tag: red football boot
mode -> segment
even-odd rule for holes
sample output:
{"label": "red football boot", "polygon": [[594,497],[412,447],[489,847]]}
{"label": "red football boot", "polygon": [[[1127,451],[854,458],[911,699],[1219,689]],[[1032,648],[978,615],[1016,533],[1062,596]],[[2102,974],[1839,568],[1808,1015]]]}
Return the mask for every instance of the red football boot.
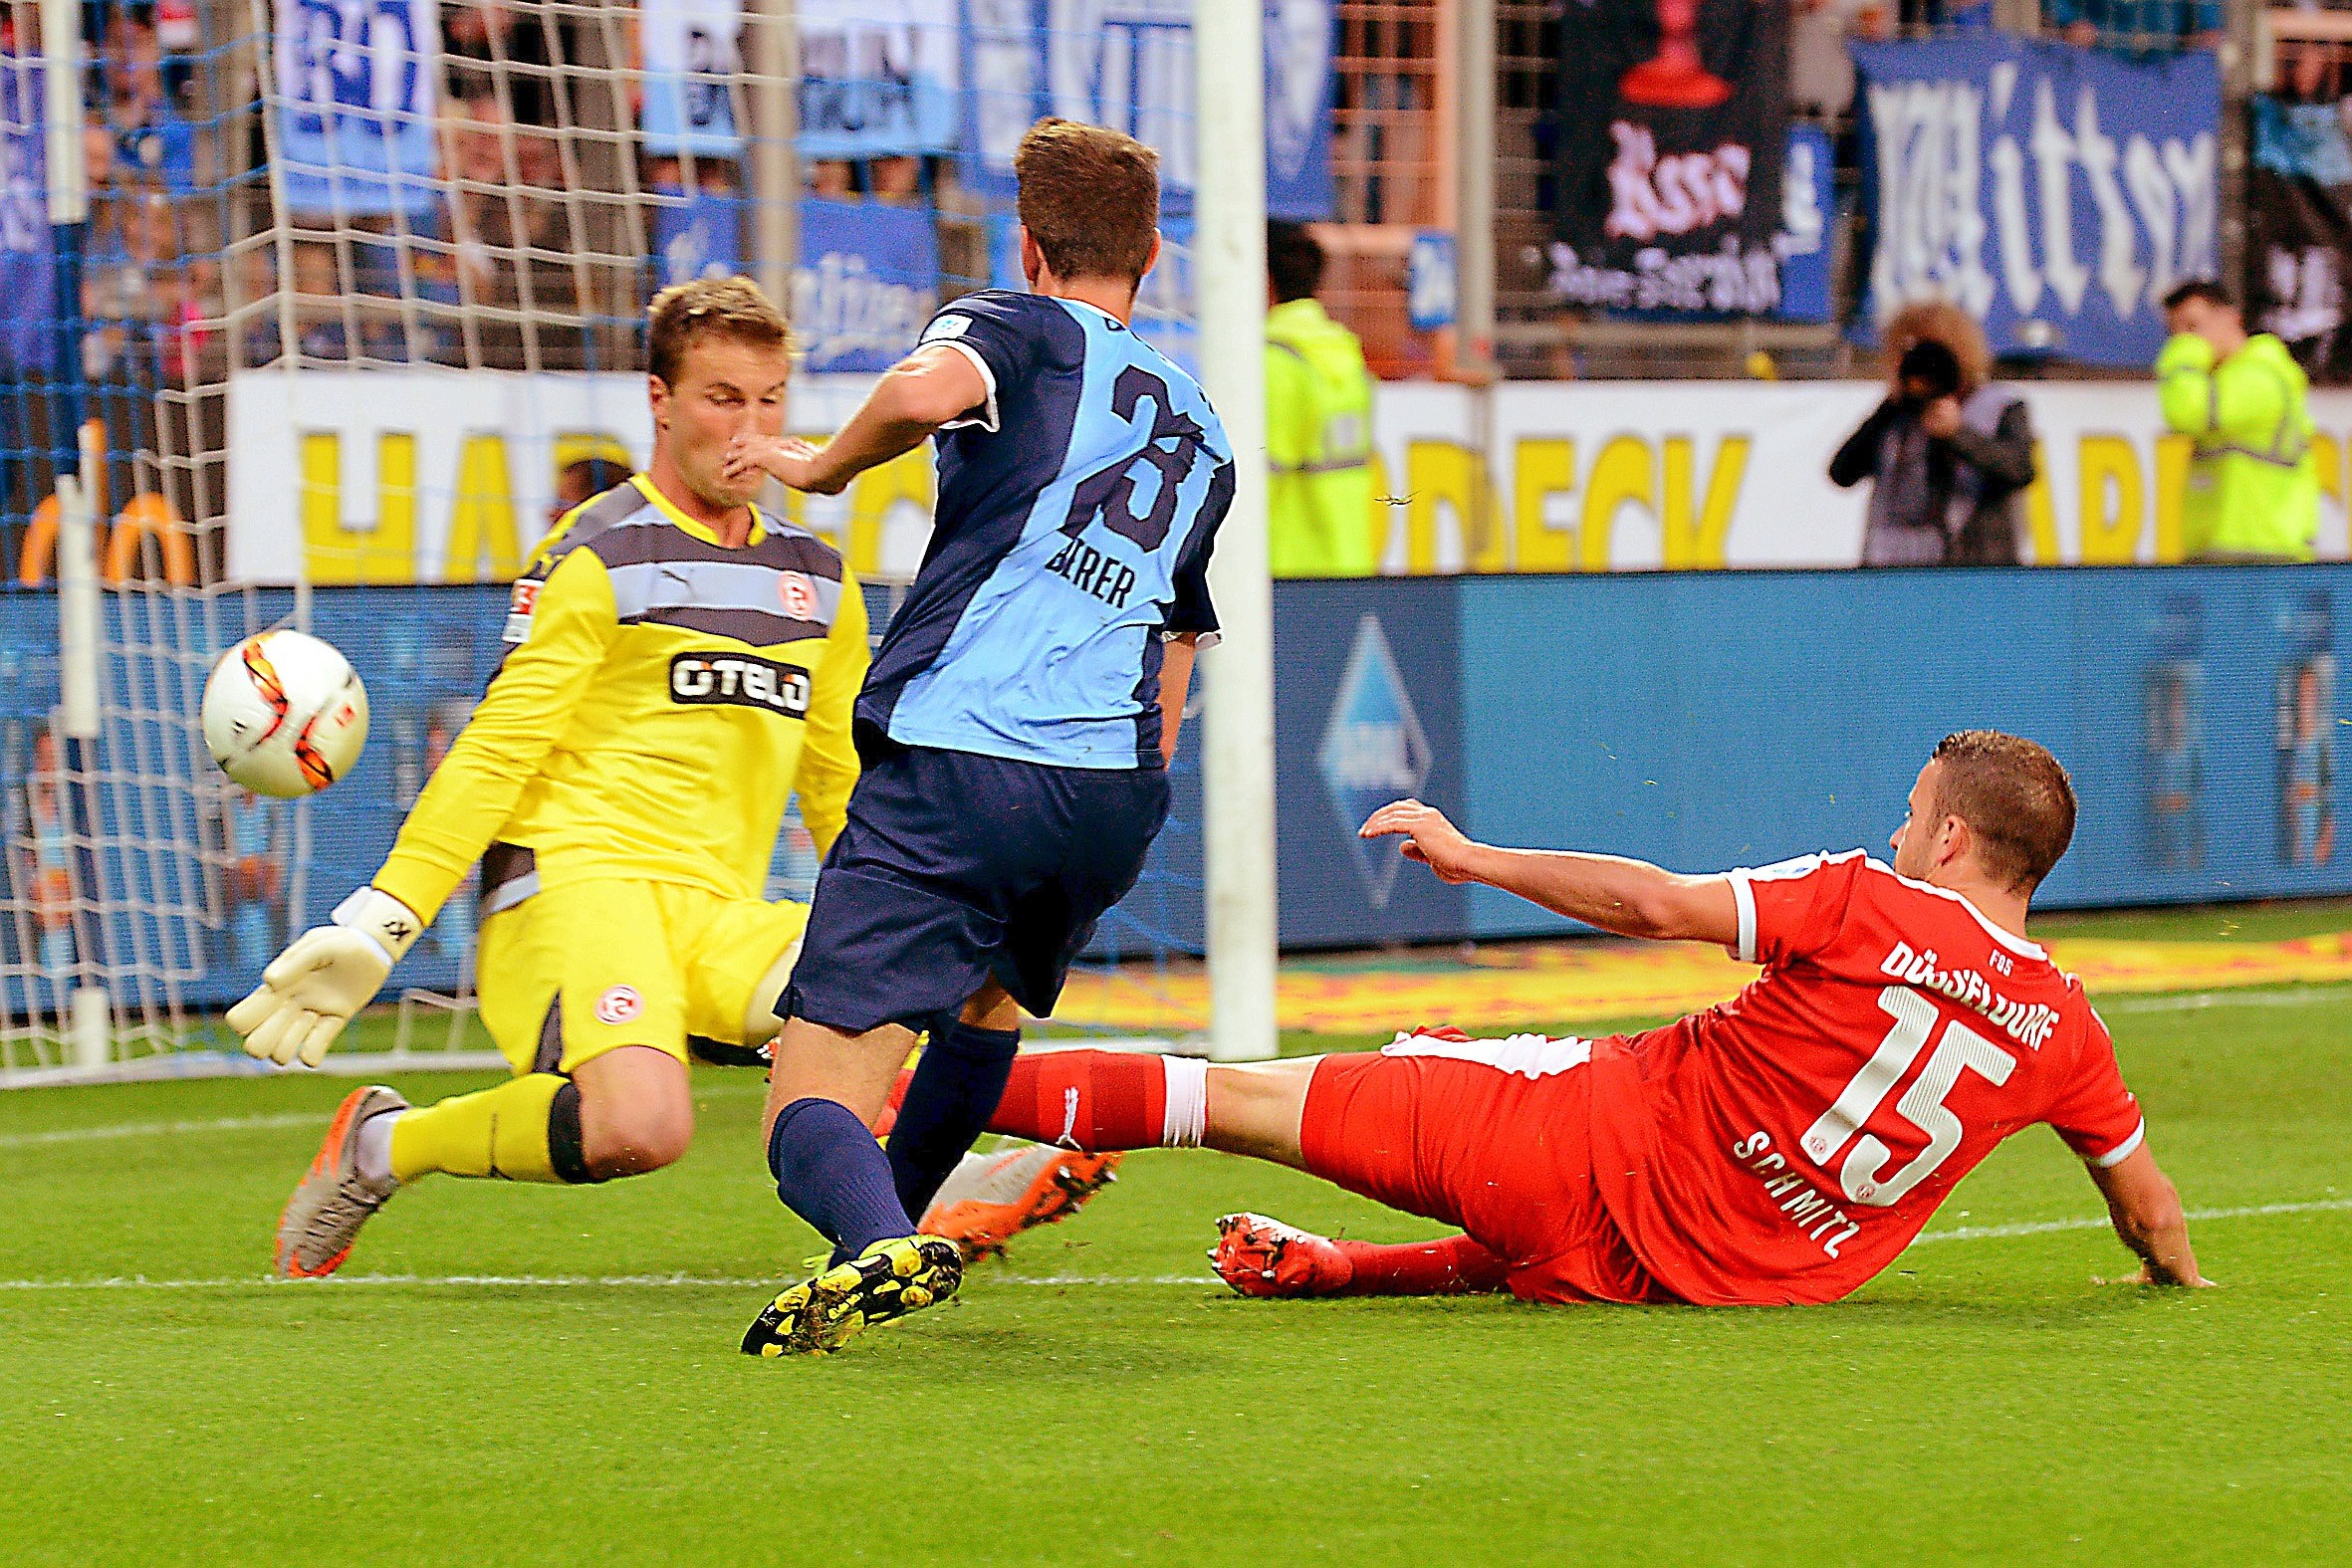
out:
{"label": "red football boot", "polygon": [[1219,1218],[1220,1241],[1208,1254],[1218,1275],[1240,1294],[1257,1297],[1330,1296],[1344,1289],[1353,1278],[1353,1265],[1335,1241],[1259,1215],[1240,1212]]}

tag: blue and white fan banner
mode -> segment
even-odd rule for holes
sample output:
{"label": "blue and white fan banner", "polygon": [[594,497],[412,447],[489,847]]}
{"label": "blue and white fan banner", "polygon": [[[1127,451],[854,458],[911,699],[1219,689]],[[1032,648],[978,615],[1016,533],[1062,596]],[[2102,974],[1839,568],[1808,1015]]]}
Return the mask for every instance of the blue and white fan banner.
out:
{"label": "blue and white fan banner", "polygon": [[940,277],[935,228],[927,212],[869,202],[842,202],[811,197],[800,203],[801,259],[793,272],[791,317],[804,370],[812,372],[884,370],[911,350],[939,303]]}
{"label": "blue and white fan banner", "polygon": [[1866,138],[1864,196],[1874,218],[1875,243],[1860,334],[1866,339],[1904,303],[1927,298],[1951,299],[1982,322],[1997,353],[2046,352],[2089,364],[2145,367],[2165,341],[2160,301],[2179,281],[2219,277],[2220,76],[2214,55],[2202,52],[2136,57],[1988,35],[1937,42],[1854,45]]}
{"label": "blue and white fan banner", "polygon": [[[1160,153],[1163,209],[1188,211],[1198,182],[1194,102],[1194,54],[1189,0],[966,0],[967,122],[962,144],[966,185],[1006,197],[1014,192],[1013,154],[1034,119],[1047,114],[1123,129]],[[1304,220],[1327,217],[1333,209],[1329,117],[1335,21],[1333,0],[1265,0],[1267,206],[1272,216]]]}
{"label": "blue and white fan banner", "polygon": [[655,287],[660,288],[704,278],[725,278],[744,271],[742,232],[746,200],[734,195],[665,184],[651,187],[660,204],[653,209],[653,238],[656,252]]}
{"label": "blue and white fan banner", "polygon": [[295,210],[353,216],[426,212],[434,205],[435,135],[439,56],[438,5],[431,0],[277,0],[273,45],[280,155],[288,205]]}
{"label": "blue and white fan banner", "polygon": [[799,148],[806,158],[857,158],[951,152],[956,148],[962,120],[957,98],[961,87],[959,7],[956,0],[802,0],[797,9],[802,71],[799,95]]}
{"label": "blue and white fan banner", "polygon": [[743,156],[745,140],[736,120],[731,87],[739,71],[743,13],[739,0],[642,0],[638,12],[644,78],[641,125],[644,152],[653,156],[680,156],[734,160]]}
{"label": "blue and white fan banner", "polygon": [[0,286],[12,308],[5,327],[0,327],[0,347],[5,349],[9,364],[20,371],[48,363],[55,349],[50,337],[54,294],[52,232],[47,212],[46,155],[42,67],[39,61],[0,55]]}

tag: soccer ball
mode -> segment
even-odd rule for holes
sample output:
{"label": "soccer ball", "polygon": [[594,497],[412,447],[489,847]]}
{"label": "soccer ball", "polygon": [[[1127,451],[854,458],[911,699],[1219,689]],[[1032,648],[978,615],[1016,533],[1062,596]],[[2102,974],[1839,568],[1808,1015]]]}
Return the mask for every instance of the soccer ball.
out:
{"label": "soccer ball", "polygon": [[363,685],[341,651],[323,640],[292,630],[272,630],[246,639],[223,656],[209,676],[202,703],[202,727],[209,755],[230,779],[258,794],[293,799],[322,790],[346,775],[357,760],[367,735],[369,708]]}

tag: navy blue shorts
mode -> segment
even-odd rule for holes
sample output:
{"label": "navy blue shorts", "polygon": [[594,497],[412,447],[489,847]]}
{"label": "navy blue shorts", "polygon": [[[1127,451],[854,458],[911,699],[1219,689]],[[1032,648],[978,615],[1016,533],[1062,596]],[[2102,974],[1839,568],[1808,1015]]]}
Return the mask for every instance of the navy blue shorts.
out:
{"label": "navy blue shorts", "polygon": [[1067,768],[878,741],[861,734],[864,769],[847,804],[846,822],[819,876],[803,946],[781,1012],[854,1034],[893,1022],[920,1029],[935,1015],[959,1009],[992,976],[1033,1016],[1050,1016],[1067,974],[1100,919],[1134,884],[1170,805],[1166,776],[1160,769],[1110,771]]}

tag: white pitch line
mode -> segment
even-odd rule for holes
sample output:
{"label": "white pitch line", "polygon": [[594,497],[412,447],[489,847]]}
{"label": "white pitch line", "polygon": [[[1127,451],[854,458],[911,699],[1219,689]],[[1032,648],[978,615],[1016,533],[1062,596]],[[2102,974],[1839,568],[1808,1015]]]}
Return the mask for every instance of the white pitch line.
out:
{"label": "white pitch line", "polygon": [[[0,1134],[0,1152],[125,1138],[202,1135],[207,1133],[273,1129],[307,1125],[323,1127],[332,1112],[320,1111],[93,1126],[14,1134]],[[2352,985],[2314,985],[2292,990],[2222,990],[2162,995],[2124,996],[2098,1005],[2102,1013],[2128,1014],[2182,1011],[2231,1007],[2285,1008],[2352,999]],[[696,1098],[726,1098],[766,1092],[763,1083],[722,1080],[696,1086]]]}
{"label": "white pitch line", "polygon": [[2296,1007],[2352,999],[2352,985],[2311,985],[2292,990],[2224,990],[2156,995],[2127,995],[2094,1004],[2102,1014],[2131,1014],[2191,1010],[2230,1007],[2264,1008]]}
{"label": "white pitch line", "polygon": [[[182,1290],[227,1289],[347,1289],[383,1286],[577,1288],[604,1287],[747,1289],[774,1287],[778,1278],[700,1276],[680,1273],[624,1275],[464,1274],[446,1275],[392,1274],[338,1275],[324,1280],[297,1280],[251,1276],[158,1279],[141,1276],[114,1276],[85,1279],[0,1279],[0,1291],[94,1291],[127,1289]],[[1222,1282],[1214,1275],[1167,1274],[1135,1277],[1076,1275],[1032,1276],[1004,1275],[986,1279],[982,1283],[1056,1287],[1214,1285]]]}
{"label": "white pitch line", "polygon": [[[682,1273],[611,1275],[481,1274],[376,1274],[339,1275],[318,1282],[258,1276],[154,1279],[141,1276],[115,1276],[84,1279],[0,1279],[0,1291],[60,1291],[252,1289],[337,1290],[372,1287],[673,1288],[752,1289],[774,1285],[774,1277],[701,1276]],[[979,1284],[1060,1288],[1085,1287],[1211,1286],[1222,1282],[1214,1275],[1163,1274],[1150,1276],[1058,1275],[1000,1275],[980,1278]],[[2105,1229],[2108,1219],[2078,1219],[1964,1228],[1922,1233],[1911,1244],[2013,1237]],[[2201,1223],[2258,1217],[2352,1211],[2352,1198],[2189,1211],[2187,1219]]]}
{"label": "white pitch line", "polygon": [[269,1129],[299,1126],[324,1126],[332,1113],[313,1111],[179,1121],[101,1125],[21,1134],[0,1135],[0,1151],[138,1137],[184,1136],[216,1132]]}
{"label": "white pitch line", "polygon": [[[2106,1217],[1959,1228],[1916,1235],[1911,1245],[1945,1241],[2015,1237],[2067,1232],[2105,1230],[2113,1223]],[[2352,1198],[2186,1211],[2187,1221],[2202,1223],[2242,1218],[2352,1210]]]}

